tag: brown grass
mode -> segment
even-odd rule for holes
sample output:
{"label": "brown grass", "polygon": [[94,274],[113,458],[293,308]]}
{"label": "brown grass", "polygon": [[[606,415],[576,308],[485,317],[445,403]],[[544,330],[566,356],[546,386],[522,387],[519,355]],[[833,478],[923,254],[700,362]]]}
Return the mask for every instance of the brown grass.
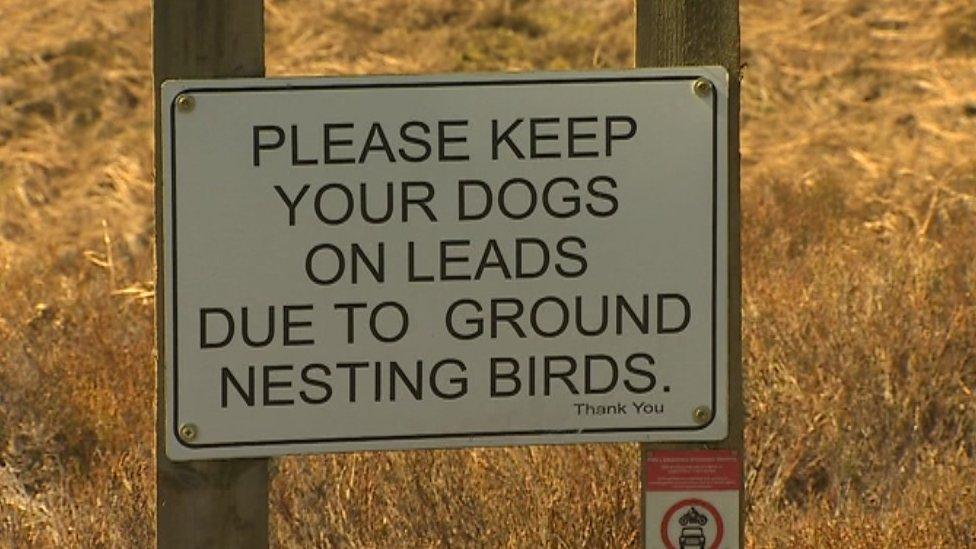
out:
{"label": "brown grass", "polygon": [[[744,351],[747,376],[749,537],[752,546],[963,546],[976,544],[976,162],[976,18],[970,0],[743,0],[743,183]],[[4,0],[0,7],[0,409],[0,546],[146,546],[153,536],[151,103],[148,3],[131,0]],[[283,546],[636,545],[639,519],[636,447],[607,445],[325,456],[277,460],[272,495],[273,538]],[[267,0],[269,75],[623,67],[632,63],[633,14],[629,0],[359,0]]]}

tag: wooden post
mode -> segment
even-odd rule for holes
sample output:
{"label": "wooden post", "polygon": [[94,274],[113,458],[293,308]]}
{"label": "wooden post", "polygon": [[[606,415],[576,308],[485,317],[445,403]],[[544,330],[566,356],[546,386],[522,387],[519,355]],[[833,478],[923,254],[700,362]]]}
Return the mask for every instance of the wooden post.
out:
{"label": "wooden post", "polygon": [[[165,350],[163,346],[162,284],[156,284],[157,365],[156,473],[157,487],[156,502],[157,546],[163,548],[268,547],[268,459],[172,463],[164,454],[164,371],[162,364]],[[160,84],[168,78],[260,77],[264,75],[264,45],[263,0],[153,0],[153,69],[155,96],[156,230],[157,282],[161,275],[162,228],[160,215],[162,196],[159,104]]]}
{"label": "wooden post", "polygon": [[[676,443],[644,444],[641,451],[642,505],[645,500],[643,492],[644,468],[647,451],[669,449],[733,449],[744,457],[743,427],[744,423],[741,358],[741,296],[739,182],[739,0],[637,0],[636,47],[636,64],[643,67],[660,67],[702,65],[724,66],[730,75],[729,96],[729,172],[728,191],[729,201],[728,266],[730,275],[728,292],[729,298],[729,435],[726,440],[715,443]],[[744,496],[740,491],[739,538],[744,546]]]}

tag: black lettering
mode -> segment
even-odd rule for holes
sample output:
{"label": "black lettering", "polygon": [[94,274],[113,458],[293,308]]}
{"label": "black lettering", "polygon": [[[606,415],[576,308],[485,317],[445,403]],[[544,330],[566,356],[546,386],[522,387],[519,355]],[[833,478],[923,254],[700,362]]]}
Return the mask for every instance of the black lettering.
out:
{"label": "black lettering", "polygon": [[646,335],[650,333],[649,304],[649,296],[645,294],[642,296],[641,309],[641,315],[637,314],[631,305],[623,295],[616,295],[616,335],[622,335],[624,322],[623,318],[625,311],[635,326],[637,327],[639,332]]}
{"label": "black lettering", "polygon": [[310,376],[314,370],[318,370],[322,372],[323,377],[327,377],[331,375],[331,371],[326,365],[318,363],[313,363],[305,366],[301,372],[301,378],[304,383],[320,388],[323,392],[322,396],[317,398],[312,397],[307,391],[302,390],[298,393],[302,401],[308,404],[321,404],[329,401],[332,395],[332,388],[330,384],[323,379],[317,379]]}
{"label": "black lettering", "polygon": [[537,158],[558,158],[562,155],[556,151],[544,152],[538,151],[538,143],[542,141],[554,141],[559,139],[558,133],[540,133],[540,126],[545,125],[554,125],[559,123],[559,118],[532,118],[530,121],[530,157],[534,159]]}
{"label": "black lettering", "polygon": [[468,318],[462,322],[468,326],[473,326],[474,330],[467,333],[462,333],[458,331],[453,320],[455,311],[462,306],[471,306],[477,314],[482,312],[482,307],[477,301],[469,299],[461,299],[451,304],[446,312],[445,319],[447,330],[454,337],[461,340],[470,340],[479,337],[483,334],[483,321],[479,318]]}
{"label": "black lettering", "polygon": [[312,345],[315,343],[314,339],[301,339],[293,336],[292,331],[295,328],[307,328],[312,326],[311,320],[297,321],[292,319],[292,312],[311,311],[315,308],[312,304],[304,304],[300,305],[283,305],[283,315],[284,337],[283,346],[297,346]]}
{"label": "black lettering", "polygon": [[310,185],[305,184],[301,189],[293,201],[288,197],[285,190],[279,185],[275,185],[274,188],[285,204],[289,211],[289,226],[295,226],[296,220],[296,210],[298,204],[310,188]]}
{"label": "black lettering", "polygon": [[500,135],[498,132],[498,120],[492,120],[492,160],[499,160],[499,147],[504,141],[511,152],[519,159],[525,159],[524,155],[514,142],[511,139],[511,134],[523,121],[522,117],[512,122]]}
{"label": "black lettering", "polygon": [[255,377],[254,366],[248,366],[248,389],[245,391],[241,384],[228,367],[221,367],[221,407],[226,408],[228,404],[227,391],[228,382],[232,385],[247,406],[255,406]]}
{"label": "black lettering", "polygon": [[355,126],[351,123],[327,123],[323,125],[324,145],[324,164],[351,164],[355,163],[355,158],[351,157],[333,157],[333,149],[339,147],[347,147],[353,144],[352,139],[333,139],[332,134],[333,130],[338,130],[351,129]]}
{"label": "black lettering", "polygon": [[348,363],[337,363],[336,368],[340,370],[348,370],[349,374],[348,389],[349,387],[349,402],[352,403],[356,402],[357,394],[357,378],[358,370],[364,368],[369,368],[369,362],[350,362]]}
{"label": "black lettering", "polygon": [[[562,300],[555,296],[546,296],[539,299],[532,305],[529,318],[533,329],[537,334],[545,338],[557,337],[563,333],[569,324],[569,311],[567,306]],[[551,330],[545,330],[539,321],[541,307],[546,303],[550,303],[555,305],[558,312],[558,320],[555,328]]]}
{"label": "black lettering", "polygon": [[291,381],[276,381],[271,379],[273,372],[288,371],[294,370],[292,365],[267,365],[263,367],[263,404],[266,406],[273,406],[290,405],[294,404],[294,400],[290,398],[280,399],[273,399],[271,396],[271,390],[275,388],[285,388],[293,386]]}
{"label": "black lettering", "polygon": [[628,380],[623,381],[625,386],[630,392],[641,394],[653,390],[656,385],[656,376],[648,370],[637,367],[634,363],[637,359],[642,359],[646,362],[648,366],[652,366],[656,363],[651,355],[643,353],[637,353],[627,358],[625,365],[626,370],[631,373],[646,379],[646,385],[642,386],[637,385]]}
{"label": "black lettering", "polygon": [[[516,298],[499,298],[491,300],[491,325],[490,338],[495,339],[498,335],[498,327],[499,323],[504,322],[510,325],[514,332],[521,338],[525,338],[526,334],[522,328],[518,323],[518,320],[524,312],[524,306],[522,302]],[[508,314],[502,314],[499,309],[504,305],[510,305],[514,306],[514,311]]]}
{"label": "black lettering", "polygon": [[[265,150],[271,150],[279,148],[284,144],[285,138],[285,132],[281,127],[269,125],[267,126],[253,126],[253,165],[256,167],[260,166],[260,151]],[[261,136],[262,132],[271,132],[275,134],[276,138],[273,142],[266,142],[262,141]]]}
{"label": "black lettering", "polygon": [[608,176],[597,176],[590,180],[587,187],[590,195],[607,203],[606,209],[599,209],[593,204],[587,204],[587,210],[593,215],[599,217],[609,217],[616,213],[618,206],[618,200],[614,195],[607,192],[598,190],[597,184],[601,182],[606,182],[612,190],[617,188],[617,184],[615,180]]}
{"label": "black lettering", "polygon": [[[234,322],[232,314],[224,308],[201,308],[199,317],[200,325],[200,348],[218,348],[225,347],[232,340],[234,333]],[[215,314],[222,316],[226,321],[226,334],[224,338],[218,341],[209,341],[207,335],[208,335],[207,326],[207,317]]]}
{"label": "black lettering", "polygon": [[[401,339],[407,331],[409,326],[409,316],[406,310],[401,304],[391,301],[379,303],[371,312],[370,317],[370,328],[373,336],[378,340],[385,343],[395,342]],[[384,335],[379,332],[378,324],[378,317],[381,312],[389,309],[395,309],[399,314],[399,329],[390,335]]]}
{"label": "black lettering", "polygon": [[[691,316],[691,309],[689,301],[682,294],[661,294],[657,296],[657,334],[676,333],[681,332],[687,327],[690,322]],[[677,325],[665,326],[664,321],[665,300],[679,301],[681,305],[683,312],[682,320]]]}
{"label": "black lettering", "polygon": [[[634,118],[627,116],[608,116],[606,119],[606,157],[612,156],[612,149],[614,141],[628,140],[634,137],[637,131],[637,124]],[[614,124],[623,124],[627,127],[621,134],[614,131]]]}
{"label": "black lettering", "polygon": [[412,382],[396,361],[390,361],[389,396],[391,402],[396,402],[396,387],[398,378],[406,387],[416,400],[422,400],[422,389],[423,385],[422,380],[423,374],[422,370],[423,362],[419,360],[416,363],[416,376]]}
{"label": "black lettering", "polygon": [[256,341],[250,337],[249,322],[249,307],[241,307],[241,336],[243,340],[248,346],[255,347],[264,347],[271,343],[274,337],[275,314],[273,306],[269,306],[268,311],[267,334],[264,340]]}
{"label": "black lettering", "polygon": [[573,158],[596,157],[600,154],[595,150],[578,150],[576,146],[578,140],[595,140],[598,135],[594,132],[583,133],[577,132],[576,124],[593,124],[598,122],[598,117],[568,117],[568,157]]}
{"label": "black lettering", "polygon": [[438,159],[441,161],[466,161],[470,159],[469,154],[457,154],[451,155],[447,153],[447,145],[454,143],[467,143],[467,135],[460,135],[448,136],[447,131],[449,128],[468,127],[468,120],[444,120],[438,122],[438,130],[439,134],[438,145]]}
{"label": "black lettering", "polygon": [[[519,279],[528,279],[537,278],[543,275],[548,269],[550,262],[550,254],[549,249],[545,242],[540,239],[531,237],[517,238],[515,242],[516,254],[515,276]],[[541,254],[541,264],[534,270],[528,270],[525,264],[527,256],[525,248],[532,244]]]}
{"label": "black lettering", "polygon": [[[521,382],[518,376],[519,367],[517,361],[511,358],[501,358],[493,357],[490,361],[490,395],[492,398],[499,397],[507,397],[515,395],[521,390]],[[512,389],[507,391],[500,390],[498,381],[503,379],[511,381],[512,385]],[[506,373],[499,372],[499,364],[508,364],[512,369]]]}
{"label": "black lettering", "polygon": [[[500,210],[509,218],[517,220],[524,219],[533,213],[536,207],[538,199],[536,190],[532,183],[525,179],[521,178],[513,178],[505,182],[500,188],[498,205]],[[509,208],[509,204],[506,198],[512,195],[507,191],[517,185],[523,187],[528,193],[528,204],[523,212],[517,213],[513,211]]]}
{"label": "black lettering", "polygon": [[360,193],[361,209],[363,218],[366,222],[374,224],[384,223],[391,219],[394,207],[394,187],[392,182],[386,183],[386,208],[385,212],[377,216],[373,216],[369,212],[367,197],[368,196],[366,183],[364,181],[360,186]]}
{"label": "black lettering", "polygon": [[291,132],[291,158],[293,166],[304,165],[314,165],[318,164],[318,160],[313,158],[307,158],[303,159],[299,157],[299,142],[298,129],[297,125],[292,124],[290,128]]}
{"label": "black lettering", "polygon": [[[345,261],[344,256],[338,248],[331,244],[326,243],[317,245],[310,250],[307,255],[305,265],[306,274],[310,281],[320,285],[329,285],[334,283],[340,279],[344,273]],[[331,277],[325,278],[318,275],[314,269],[314,261],[317,255],[324,251],[331,252],[335,259],[336,263],[335,273]]]}
{"label": "black lettering", "polygon": [[556,177],[547,183],[543,192],[543,205],[545,210],[552,216],[556,218],[568,218],[577,215],[580,211],[580,198],[575,194],[571,194],[562,198],[562,203],[569,205],[569,209],[555,210],[552,205],[551,194],[552,190],[560,183],[568,184],[573,191],[579,191],[579,184],[573,179],[569,177]]}
{"label": "black lettering", "polygon": [[[616,385],[619,377],[618,368],[615,360],[611,356],[600,354],[595,355],[586,355],[584,363],[584,382],[586,394],[604,394],[610,392]],[[609,366],[611,373],[610,381],[606,383],[603,387],[596,387],[593,383],[593,366],[597,361],[601,361]]]}
{"label": "black lettering", "polygon": [[408,241],[408,282],[431,282],[435,280],[434,275],[423,275],[417,274],[416,265],[416,245],[414,241]]}
{"label": "black lettering", "polygon": [[443,367],[448,366],[454,366],[463,374],[467,369],[464,363],[457,359],[449,358],[437,362],[431,370],[430,375],[430,384],[432,393],[440,398],[450,400],[458,398],[467,394],[467,378],[463,376],[457,376],[448,378],[448,382],[456,388],[453,392],[447,392],[442,390],[438,382],[439,378],[438,374]]}
{"label": "black lettering", "polygon": [[[437,218],[429,205],[434,196],[434,187],[429,182],[423,181],[404,181],[401,186],[402,218],[402,222],[408,222],[408,212],[411,205],[415,205],[421,208],[425,213],[429,221],[433,222],[437,222]],[[410,190],[417,187],[424,189],[424,196],[417,198],[410,197]]]}
{"label": "black lettering", "polygon": [[[458,184],[459,186],[459,215],[458,219],[462,221],[473,220],[480,220],[487,216],[492,207],[492,194],[490,188],[484,181],[476,180],[460,180]],[[467,213],[466,203],[467,188],[478,188],[483,191],[485,199],[484,208],[479,212],[471,214]]]}
{"label": "black lettering", "polygon": [[499,269],[506,280],[511,278],[511,274],[495,239],[489,239],[484,252],[474,276],[474,280],[480,280],[484,272],[488,268],[495,268]]}
{"label": "black lettering", "polygon": [[[573,395],[578,394],[578,390],[570,378],[575,372],[577,367],[575,359],[570,356],[559,355],[555,356],[546,356],[544,360],[544,396],[551,396],[551,383],[553,379],[558,379],[562,381]],[[555,362],[565,362],[569,367],[564,371],[559,372],[553,371],[552,367]]]}
{"label": "black lettering", "polygon": [[[395,157],[380,123],[374,122],[371,126],[365,142],[365,146],[361,152],[359,159],[360,164],[364,164],[370,152],[381,151],[385,153],[389,162],[396,162]],[[379,139],[379,144],[373,144],[374,139]]]}
{"label": "black lettering", "polygon": [[358,309],[363,309],[367,308],[367,303],[336,303],[333,307],[337,310],[345,309],[347,316],[347,343],[355,343],[355,311]]}
{"label": "black lettering", "polygon": [[444,240],[440,242],[440,280],[470,280],[472,275],[466,274],[452,274],[448,273],[448,265],[454,263],[466,263],[468,259],[467,255],[463,256],[449,255],[449,249],[453,247],[462,246],[470,246],[471,240]]}
{"label": "black lettering", "polygon": [[365,265],[375,281],[381,283],[385,281],[385,242],[377,242],[377,261],[374,263],[360,245],[356,243],[351,244],[352,256],[352,272],[351,281],[354,285],[359,283],[359,264]]}
{"label": "black lettering", "polygon": [[579,333],[586,336],[594,336],[603,334],[606,330],[609,320],[609,299],[606,294],[600,297],[601,307],[599,327],[590,329],[583,324],[583,309],[582,296],[575,296],[576,318],[576,328]]}
{"label": "black lettering", "polygon": [[[314,210],[319,219],[324,223],[330,225],[335,225],[343,223],[351,217],[354,209],[354,199],[350,190],[343,185],[336,183],[329,183],[321,187],[317,192],[315,198]],[[327,217],[323,207],[323,199],[326,192],[333,189],[338,190],[345,200],[345,211],[339,216],[335,218],[331,218]]]}
{"label": "black lettering", "polygon": [[582,238],[574,236],[570,236],[559,239],[556,247],[558,255],[565,259],[575,262],[577,265],[575,269],[565,267],[562,263],[558,263],[555,268],[560,275],[567,278],[576,278],[582,276],[586,271],[588,267],[588,263],[585,257],[580,253],[575,253],[568,250],[569,245],[574,244],[581,250],[585,249],[586,245]]}
{"label": "black lettering", "polygon": [[422,153],[414,155],[409,155],[405,148],[401,147],[399,151],[400,156],[409,162],[421,162],[430,158],[432,151],[432,147],[428,141],[418,136],[411,135],[408,130],[412,128],[420,128],[425,136],[429,136],[430,132],[430,128],[426,123],[419,121],[411,121],[402,125],[400,129],[401,140],[421,148]]}

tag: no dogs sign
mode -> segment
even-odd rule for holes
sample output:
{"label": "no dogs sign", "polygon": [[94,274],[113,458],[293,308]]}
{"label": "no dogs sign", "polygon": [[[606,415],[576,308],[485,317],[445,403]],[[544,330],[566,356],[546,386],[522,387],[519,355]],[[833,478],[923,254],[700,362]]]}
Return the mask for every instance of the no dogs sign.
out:
{"label": "no dogs sign", "polygon": [[727,434],[727,244],[728,240],[727,75],[721,68],[693,68],[613,72],[315,79],[259,79],[167,82],[163,88],[162,285],[168,455],[173,459],[202,459],[349,450],[614,441],[717,440]]}

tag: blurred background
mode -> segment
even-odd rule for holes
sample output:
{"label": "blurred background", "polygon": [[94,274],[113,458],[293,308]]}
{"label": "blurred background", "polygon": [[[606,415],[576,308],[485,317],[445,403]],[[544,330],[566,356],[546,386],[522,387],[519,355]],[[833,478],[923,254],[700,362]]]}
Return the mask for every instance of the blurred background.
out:
{"label": "blurred background", "polygon": [[[976,117],[976,6],[969,0],[743,0],[742,184],[743,346],[747,404],[748,539],[754,547],[928,547],[976,545]],[[152,88],[150,66],[150,6],[147,0],[0,0],[0,546],[147,547],[154,535]],[[638,450],[636,444],[331,455],[275,460],[271,499],[272,541],[279,546],[635,546],[639,541]],[[634,0],[266,0],[268,76],[608,68],[633,66]]]}

